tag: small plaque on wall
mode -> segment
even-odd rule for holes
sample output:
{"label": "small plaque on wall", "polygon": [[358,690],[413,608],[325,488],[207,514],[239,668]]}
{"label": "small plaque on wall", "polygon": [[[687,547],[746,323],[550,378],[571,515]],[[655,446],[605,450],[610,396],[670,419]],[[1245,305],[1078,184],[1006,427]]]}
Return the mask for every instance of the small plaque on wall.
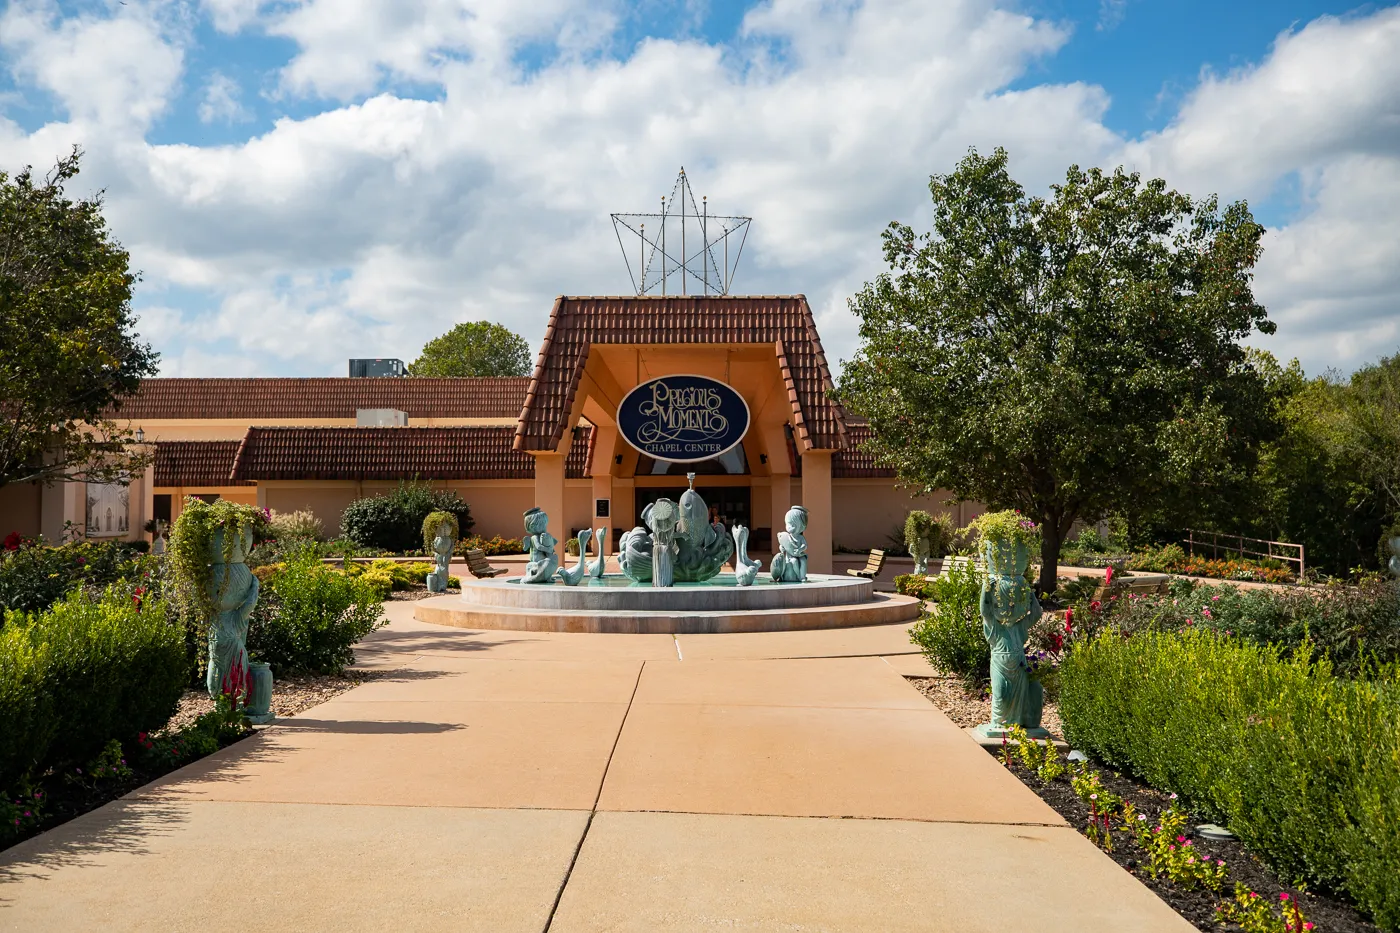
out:
{"label": "small plaque on wall", "polygon": [[595,499],[595,517],[609,517],[610,513],[610,499]]}

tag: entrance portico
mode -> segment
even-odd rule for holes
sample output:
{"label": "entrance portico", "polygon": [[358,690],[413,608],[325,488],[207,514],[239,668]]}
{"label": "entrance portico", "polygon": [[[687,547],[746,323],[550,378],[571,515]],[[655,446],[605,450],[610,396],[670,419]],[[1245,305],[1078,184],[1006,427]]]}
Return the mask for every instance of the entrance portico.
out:
{"label": "entrance portico", "polygon": [[[808,511],[809,569],[816,573],[830,573],[833,539],[832,456],[848,447],[845,414],[828,395],[833,385],[808,304],[803,296],[629,297],[557,299],[516,432],[515,447],[535,456],[535,503],[552,514],[564,515],[564,460],[573,430],[585,422],[593,426],[590,462],[594,524],[627,530],[639,522],[640,505],[685,487],[685,472],[697,471],[696,484],[727,525],[749,525],[756,550],[770,546],[790,506],[801,503]],[[683,374],[707,377],[731,387],[747,403],[751,422],[739,446],[724,456],[691,465],[655,460],[630,446],[618,430],[618,406],[630,390],[653,378]]]}

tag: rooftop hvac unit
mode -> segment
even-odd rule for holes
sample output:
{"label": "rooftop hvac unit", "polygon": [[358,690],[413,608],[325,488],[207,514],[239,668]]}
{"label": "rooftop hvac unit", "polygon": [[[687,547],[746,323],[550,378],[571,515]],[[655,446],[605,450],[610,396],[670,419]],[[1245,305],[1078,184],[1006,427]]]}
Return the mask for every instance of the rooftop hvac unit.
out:
{"label": "rooftop hvac unit", "polygon": [[402,360],[394,358],[378,358],[374,359],[349,359],[349,377],[401,377],[406,376],[406,366]]}

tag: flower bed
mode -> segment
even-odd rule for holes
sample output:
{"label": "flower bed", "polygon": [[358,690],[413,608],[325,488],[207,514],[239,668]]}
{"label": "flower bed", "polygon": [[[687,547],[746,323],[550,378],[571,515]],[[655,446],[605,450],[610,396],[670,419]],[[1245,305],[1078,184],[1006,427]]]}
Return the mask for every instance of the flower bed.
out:
{"label": "flower bed", "polygon": [[1178,545],[1167,545],[1162,547],[1139,550],[1130,557],[1126,569],[1144,572],[1173,574],[1229,580],[1274,583],[1291,583],[1297,581],[1294,571],[1281,561],[1259,561],[1242,558],[1215,559],[1189,555]]}
{"label": "flower bed", "polygon": [[1327,660],[1314,662],[1303,653],[1286,660],[1277,646],[1260,646],[1205,630],[1180,633],[1143,632],[1126,640],[1109,631],[1072,649],[1059,669],[1060,706],[1069,742],[1097,759],[1183,797],[1183,802],[1232,830],[1250,850],[1286,878],[1301,878],[1317,889],[1345,893],[1386,930],[1400,930],[1400,780],[1400,671],[1390,668],[1369,681],[1337,678]]}

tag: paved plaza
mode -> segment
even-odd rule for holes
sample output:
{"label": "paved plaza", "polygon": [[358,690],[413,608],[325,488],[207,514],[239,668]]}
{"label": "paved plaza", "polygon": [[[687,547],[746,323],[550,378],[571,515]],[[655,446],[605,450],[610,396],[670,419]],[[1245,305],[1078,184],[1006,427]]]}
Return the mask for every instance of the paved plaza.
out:
{"label": "paved plaza", "polygon": [[1094,847],[908,684],[901,675],[928,672],[902,625],[806,632],[717,635],[588,635],[451,629],[416,622],[412,602],[389,602],[390,625],[360,645],[359,663],[386,674],[0,855],[0,930],[205,931],[233,926],[266,930],[487,931],[961,931],[1189,931],[1192,927]]}

